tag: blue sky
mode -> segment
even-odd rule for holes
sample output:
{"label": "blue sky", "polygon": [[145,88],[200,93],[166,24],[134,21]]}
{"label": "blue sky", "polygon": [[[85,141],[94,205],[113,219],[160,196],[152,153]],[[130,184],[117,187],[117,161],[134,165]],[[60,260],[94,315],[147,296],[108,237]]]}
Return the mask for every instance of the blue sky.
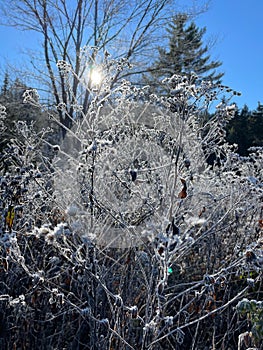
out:
{"label": "blue sky", "polygon": [[207,38],[216,38],[216,43],[211,52],[212,58],[219,60],[224,64],[220,67],[225,74],[223,78],[223,83],[242,93],[242,97],[236,97],[235,100],[240,108],[246,103],[250,109],[256,109],[259,100],[263,104],[263,4],[263,0],[212,0],[208,11],[200,15],[195,21],[198,27],[207,27]]}
{"label": "blue sky", "polygon": [[[263,103],[263,0],[211,0],[209,9],[194,20],[199,27],[207,27],[206,39],[211,40],[217,39],[211,50],[211,58],[222,61],[221,69],[225,74],[223,79],[223,83],[242,93],[242,97],[236,97],[235,101],[241,109],[246,102],[250,109],[256,109],[259,100]],[[24,46],[30,48],[32,42],[30,33],[20,32],[13,29],[0,26],[0,75],[5,68],[5,61],[8,60],[13,62],[20,61],[21,53]]]}

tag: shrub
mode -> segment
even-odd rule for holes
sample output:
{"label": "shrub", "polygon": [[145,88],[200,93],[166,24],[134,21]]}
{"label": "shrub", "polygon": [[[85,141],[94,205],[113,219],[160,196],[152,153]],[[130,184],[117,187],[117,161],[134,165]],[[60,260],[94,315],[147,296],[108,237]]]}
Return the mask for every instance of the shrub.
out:
{"label": "shrub", "polygon": [[[2,157],[1,189],[3,198],[1,252],[1,339],[3,346],[20,348],[113,349],[180,349],[237,348],[239,334],[246,330],[246,324],[238,318],[236,306],[245,297],[257,298],[260,292],[262,247],[259,240],[262,229],[262,174],[262,149],[255,149],[249,158],[240,158],[225,140],[224,125],[232,118],[235,105],[228,106],[225,100],[217,106],[213,118],[205,122],[203,117],[208,104],[219,99],[223,87],[205,82],[195,86],[196,77],[175,76],[163,82],[170,88],[171,96],[165,99],[152,94],[147,87],[139,89],[124,81],[117,87],[111,90],[111,82],[116,72],[126,61],[102,65],[103,70],[108,72],[103,81],[90,89],[90,107],[85,115],[77,98],[75,106],[76,117],[62,144],[52,148],[57,155],[53,158],[44,158],[36,138],[27,134],[24,144],[20,143],[16,152],[7,151]],[[8,220],[8,205],[14,206],[15,216],[11,225]],[[219,161],[212,166],[206,162],[212,153]],[[71,70],[69,65],[61,72],[70,80]],[[24,188],[26,183],[26,195],[16,196],[17,189]],[[26,95],[31,103],[38,103],[29,91]],[[16,214],[17,205],[22,206],[21,214]],[[21,173],[28,163],[33,165]],[[18,160],[12,158],[14,153]]]}

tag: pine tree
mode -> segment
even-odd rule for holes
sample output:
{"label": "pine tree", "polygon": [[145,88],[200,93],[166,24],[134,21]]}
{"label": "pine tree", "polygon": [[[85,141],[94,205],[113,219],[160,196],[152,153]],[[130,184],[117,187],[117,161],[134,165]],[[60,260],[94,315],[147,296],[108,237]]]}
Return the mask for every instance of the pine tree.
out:
{"label": "pine tree", "polygon": [[39,108],[35,106],[30,105],[23,102],[23,94],[28,88],[20,79],[16,78],[14,82],[10,84],[8,75],[6,72],[0,94],[0,104],[6,108],[7,117],[3,121],[6,130],[2,133],[0,143],[0,153],[14,136],[16,139],[16,128],[15,126],[18,121],[26,122],[28,125],[33,124],[35,130],[39,132],[42,128],[46,128],[51,125],[47,115]]}
{"label": "pine tree", "polygon": [[209,80],[215,82],[219,81],[223,74],[216,71],[216,70],[222,63],[218,61],[211,61],[208,52],[208,46],[203,46],[203,36],[206,32],[206,28],[199,29],[194,22],[187,26],[188,18],[187,14],[178,14],[168,26],[167,30],[169,41],[169,47],[167,51],[164,47],[159,47],[159,57],[158,59],[149,70],[149,76],[144,78],[149,85],[158,86],[161,79],[169,78],[175,74],[180,74],[188,76],[192,73],[194,73],[206,80]]}
{"label": "pine tree", "polygon": [[233,144],[234,143],[238,145],[238,153],[243,156],[247,156],[249,153],[249,147],[263,147],[263,107],[259,102],[257,109],[251,112],[246,104],[241,111],[237,111],[234,118],[231,120],[226,129],[227,131],[227,141]]}
{"label": "pine tree", "polygon": [[9,76],[8,72],[6,72],[4,77],[3,84],[1,90],[1,96],[7,97],[5,96],[8,94],[9,84]]}

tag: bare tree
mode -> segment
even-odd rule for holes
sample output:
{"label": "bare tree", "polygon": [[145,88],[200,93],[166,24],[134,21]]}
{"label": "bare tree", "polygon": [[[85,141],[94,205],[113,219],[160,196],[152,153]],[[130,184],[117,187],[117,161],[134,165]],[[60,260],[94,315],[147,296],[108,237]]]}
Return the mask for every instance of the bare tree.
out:
{"label": "bare tree", "polygon": [[[173,0],[145,0],[141,1],[135,0],[131,1],[123,0],[93,0],[77,0],[73,1],[63,0],[16,0],[8,3],[1,0],[1,9],[2,23],[24,30],[38,33],[41,44],[41,50],[30,59],[34,69],[31,76],[40,79],[42,89],[44,85],[51,94],[56,105],[63,104],[67,106],[67,116],[59,110],[59,121],[67,128],[71,127],[74,114],[72,106],[76,97],[81,95],[84,111],[88,109],[89,99],[89,90],[81,91],[77,76],[91,81],[90,71],[99,63],[98,52],[103,52],[107,56],[109,51],[114,58],[122,57],[140,63],[140,72],[145,70],[141,57],[151,50],[171,12],[175,12],[177,3]],[[66,83],[63,74],[57,72],[56,64],[59,60],[67,61],[74,70],[75,75],[70,83],[70,90]],[[93,48],[88,62],[82,49],[88,46]],[[118,82],[125,73],[118,72],[111,83]],[[139,70],[134,68],[133,74]]]}

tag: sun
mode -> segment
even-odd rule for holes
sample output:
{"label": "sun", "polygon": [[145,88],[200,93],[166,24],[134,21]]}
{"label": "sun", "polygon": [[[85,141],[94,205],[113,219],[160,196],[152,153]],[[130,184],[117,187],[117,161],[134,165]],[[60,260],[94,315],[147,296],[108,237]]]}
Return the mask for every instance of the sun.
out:
{"label": "sun", "polygon": [[93,85],[97,86],[101,84],[103,77],[102,72],[97,68],[93,68],[90,73],[90,78],[92,85]]}

